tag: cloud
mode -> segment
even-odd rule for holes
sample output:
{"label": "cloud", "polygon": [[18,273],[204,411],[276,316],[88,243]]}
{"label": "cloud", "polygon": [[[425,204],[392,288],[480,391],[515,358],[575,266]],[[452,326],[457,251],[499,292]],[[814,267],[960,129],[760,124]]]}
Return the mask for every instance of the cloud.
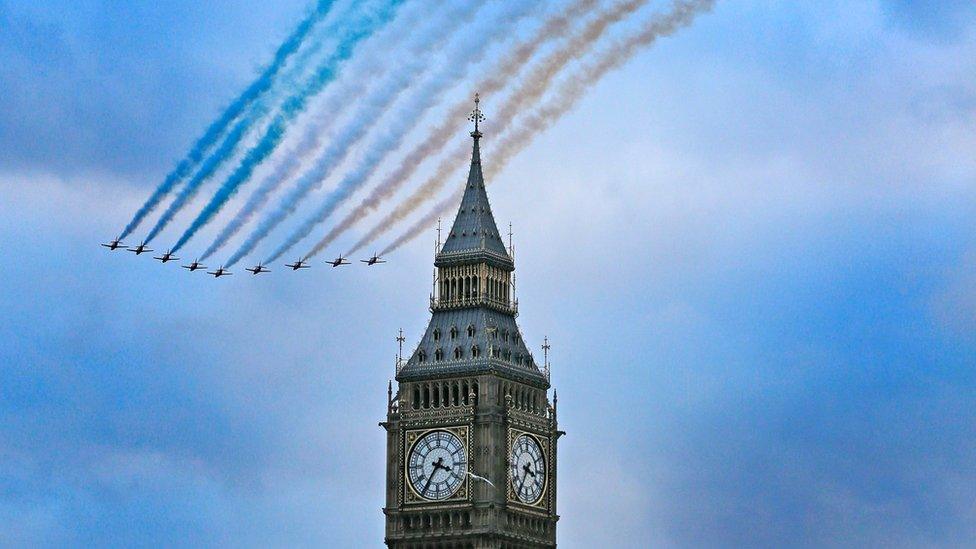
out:
{"label": "cloud", "polygon": [[[972,299],[974,190],[972,40],[924,43],[884,25],[883,12],[866,8],[841,21],[844,3],[802,7],[720,3],[714,15],[615,74],[493,182],[489,190],[499,224],[514,220],[521,327],[534,349],[550,335],[560,415],[560,546],[586,547],[612,533],[618,547],[963,546],[976,535],[971,489],[974,479]],[[160,128],[173,153],[140,145],[103,163],[100,145],[74,137],[67,122],[64,160],[14,139],[0,177],[0,288],[0,545],[347,546],[382,543],[384,437],[380,428],[398,327],[414,342],[425,325],[431,263],[429,241],[403,248],[385,269],[323,270],[215,280],[99,247],[144,199],[146,190],[129,182],[154,180],[195,130]],[[246,82],[254,49],[232,41],[213,53]],[[172,108],[201,126],[214,109],[180,100]],[[53,121],[43,117],[20,130],[37,142],[57,133]],[[143,118],[130,120],[113,106],[107,116],[127,134],[144,133]],[[227,25],[260,27],[261,10]],[[212,50],[195,43],[183,53],[192,59]],[[276,20],[284,34],[295,18],[284,13]],[[15,107],[3,99],[4,122]],[[40,66],[58,68],[54,53]],[[169,122],[151,108],[143,116]]]}
{"label": "cloud", "polygon": [[883,0],[881,4],[886,14],[893,24],[905,32],[915,37],[936,42],[951,42],[963,36],[972,28],[972,24],[976,19],[976,8],[972,3],[965,0],[952,0],[927,4],[903,0]]}

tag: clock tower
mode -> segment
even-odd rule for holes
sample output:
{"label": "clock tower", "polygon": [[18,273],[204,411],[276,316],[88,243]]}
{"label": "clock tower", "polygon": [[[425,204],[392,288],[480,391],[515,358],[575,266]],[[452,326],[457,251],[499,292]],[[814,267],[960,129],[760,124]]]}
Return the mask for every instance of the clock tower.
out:
{"label": "clock tower", "polygon": [[385,543],[392,548],[544,548],[556,546],[556,487],[557,439],[556,396],[550,403],[548,365],[537,365],[516,323],[519,305],[513,294],[512,276],[515,266],[511,249],[507,249],[496,225],[486,191],[479,150],[481,112],[475,99],[472,161],[457,216],[435,258],[436,278],[430,301],[431,320],[410,358],[398,360],[396,376],[397,388],[389,387],[387,418],[381,425],[387,432],[386,515]]}

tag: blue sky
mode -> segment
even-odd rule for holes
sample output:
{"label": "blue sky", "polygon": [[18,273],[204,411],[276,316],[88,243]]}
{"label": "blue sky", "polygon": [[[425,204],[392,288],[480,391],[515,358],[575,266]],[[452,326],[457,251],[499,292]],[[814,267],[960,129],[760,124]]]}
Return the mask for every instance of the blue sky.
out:
{"label": "blue sky", "polygon": [[[958,2],[727,2],[602,80],[577,107],[499,174],[489,189],[498,222],[515,224],[520,325],[534,349],[549,335],[564,438],[560,447],[560,545],[634,547],[963,547],[976,540],[976,358],[976,8]],[[215,280],[96,246],[114,235],[212,118],[248,83],[307,8],[306,2],[32,2],[0,1],[0,290],[0,546],[382,546],[385,393],[401,326],[412,346],[426,324],[433,232],[398,251],[383,268],[309,271]],[[492,97],[486,97],[485,163],[490,166]]]}

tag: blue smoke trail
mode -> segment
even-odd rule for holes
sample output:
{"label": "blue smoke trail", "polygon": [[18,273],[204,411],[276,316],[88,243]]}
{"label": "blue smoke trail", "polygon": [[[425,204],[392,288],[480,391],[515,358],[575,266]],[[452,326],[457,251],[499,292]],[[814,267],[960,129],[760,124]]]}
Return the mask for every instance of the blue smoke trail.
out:
{"label": "blue smoke trail", "polygon": [[[534,8],[539,7],[537,3],[514,2],[506,5],[504,10],[474,32],[465,33],[461,44],[454,44],[451,49],[452,55],[442,64],[441,69],[425,82],[423,86],[414,93],[411,101],[396,113],[390,126],[384,128],[384,134],[374,142],[354,170],[347,174],[333,191],[329,193],[319,208],[276,249],[269,262],[282,255],[308,235],[313,229],[324,221],[373,175],[386,155],[399,147],[406,136],[422,118],[428,110],[439,101],[443,93],[464,76],[472,65],[482,60],[487,51],[484,45],[485,38],[494,35],[505,36],[524,17]],[[322,250],[329,242],[324,238],[312,248],[302,259],[307,260]]]}
{"label": "blue smoke trail", "polygon": [[177,184],[190,174],[206,153],[224,133],[229,125],[249,106],[272,86],[278,74],[287,61],[302,45],[312,29],[330,12],[335,0],[320,0],[315,7],[277,50],[272,62],[244,92],[226,108],[224,112],[208,127],[203,136],[196,141],[189,152],[167,176],[138,211],[124,229],[120,238],[128,236]]}
{"label": "blue smoke trail", "polygon": [[226,244],[268,201],[277,189],[296,174],[307,157],[319,149],[334,123],[347,108],[353,105],[349,98],[362,96],[373,76],[385,70],[384,62],[390,60],[389,51],[399,49],[402,39],[408,35],[400,29],[413,29],[421,18],[427,18],[429,11],[426,6],[417,3],[412,9],[402,12],[398,17],[397,24],[386,28],[382,35],[377,34],[370,41],[376,45],[356,56],[357,65],[350,67],[337,88],[332,88],[331,92],[322,105],[318,106],[317,113],[303,130],[304,134],[300,140],[285,153],[278,155],[280,159],[272,171],[266,176],[234,217],[221,231],[200,257],[201,261],[209,258]]}
{"label": "blue smoke trail", "polygon": [[[358,43],[369,36],[393,17],[397,8],[406,0],[387,0],[373,13],[367,13],[353,24],[345,28],[334,51],[302,86],[287,99],[256,145],[249,150],[237,168],[224,183],[215,196],[173,247],[173,251],[180,249],[194,233],[215,215],[223,203],[232,196],[237,187],[247,180],[254,168],[272,152],[283,137],[288,126],[304,109],[309,99],[321,91],[324,87],[335,79],[339,65],[352,55]],[[145,241],[150,242],[188,202],[196,193],[199,188],[214,172],[222,159],[217,159],[205,165],[186,185],[164,214]]]}
{"label": "blue smoke trail", "polygon": [[[375,124],[404,90],[408,89],[415,79],[427,67],[427,58],[422,55],[422,50],[435,48],[460,27],[456,18],[464,14],[473,17],[475,10],[471,8],[484,0],[472,0],[465,3],[454,2],[449,4],[449,11],[440,11],[438,19],[432,20],[431,29],[416,33],[422,40],[411,45],[415,51],[405,57],[409,60],[398,70],[390,74],[387,81],[363,100],[348,124],[339,131],[336,137],[282,199],[274,210],[268,213],[248,238],[228,260],[225,265],[230,268],[247,254],[282,221],[293,212],[301,201],[324,182],[345,158],[352,148]],[[448,32],[437,35],[434,44],[423,43],[423,38],[445,27],[445,20],[450,23],[447,27]]]}

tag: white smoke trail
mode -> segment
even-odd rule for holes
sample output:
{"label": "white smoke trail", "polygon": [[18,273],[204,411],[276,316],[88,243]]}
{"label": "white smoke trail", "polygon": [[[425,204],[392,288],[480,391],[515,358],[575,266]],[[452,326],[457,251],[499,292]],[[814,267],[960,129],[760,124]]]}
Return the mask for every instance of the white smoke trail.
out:
{"label": "white smoke trail", "polygon": [[[496,173],[504,168],[508,162],[535,138],[573,108],[588,89],[610,71],[618,67],[627,61],[642,48],[651,45],[659,38],[668,36],[691,24],[698,15],[711,10],[716,0],[676,0],[669,12],[652,18],[637,32],[615,44],[566,80],[546,103],[527,116],[522,124],[505,137],[496,150],[491,171]],[[460,201],[464,189],[460,189],[446,199],[441,201],[425,215],[381,251],[381,256],[392,252],[430,227],[433,222]],[[491,176],[486,176],[487,181],[491,182]]]}
{"label": "white smoke trail", "polygon": [[[383,202],[395,194],[409,179],[424,160],[443,148],[456,133],[456,121],[465,115],[470,107],[470,100],[466,99],[453,106],[442,124],[429,133],[425,140],[409,152],[395,169],[365,198],[306,254],[306,258],[312,257],[324,249],[348,229],[374,211]],[[575,19],[586,14],[596,5],[597,0],[577,0],[563,11],[550,17],[531,38],[515,46],[487,71],[489,75],[473,88],[486,96],[502,89],[524,66],[544,44],[563,37],[569,30]]]}
{"label": "white smoke trail", "polygon": [[[402,141],[421,119],[425,113],[439,101],[442,94],[463,77],[471,66],[481,60],[487,52],[485,39],[492,36],[504,36],[539,4],[523,2],[506,3],[503,9],[493,14],[476,28],[462,33],[460,43],[452,43],[449,49],[449,56],[441,64],[441,68],[432,75],[415,91],[411,93],[411,100],[396,111],[388,125],[381,128],[381,135],[371,144],[354,169],[347,173],[336,187],[325,198],[322,203],[273,253],[269,261],[281,256],[323,222],[374,174],[386,156],[401,145]],[[317,248],[303,258],[308,259],[322,248]]]}
{"label": "white smoke trail", "polygon": [[[519,112],[545,94],[556,78],[569,63],[589,52],[611,26],[623,20],[645,5],[648,0],[622,0],[602,10],[582,28],[570,36],[565,43],[549,54],[524,77],[515,90],[502,105],[494,119],[493,130],[500,133],[505,130]],[[439,192],[453,172],[465,164],[467,144],[460,144],[452,153],[448,154],[430,178],[360,239],[349,253],[353,253],[374,240],[429,200]]]}
{"label": "white smoke trail", "polygon": [[[429,20],[429,27],[413,33],[418,38],[410,43],[410,50],[405,56],[407,60],[398,70],[390,73],[383,85],[359,102],[359,107],[345,127],[340,130],[334,140],[302,175],[280,201],[277,207],[266,215],[251,234],[226,263],[228,267],[235,264],[247,254],[298,207],[299,203],[326,180],[338,164],[343,161],[353,146],[359,142],[400,95],[413,84],[426,67],[426,53],[439,47],[456,31],[477,12],[484,0],[469,0],[448,3],[449,8],[439,11],[436,17]],[[429,42],[426,37],[432,36],[434,40]]]}
{"label": "white smoke trail", "polygon": [[427,15],[427,8],[421,3],[412,4],[398,19],[396,25],[388,27],[371,40],[367,51],[354,58],[355,64],[349,72],[315,110],[298,141],[282,154],[278,155],[276,163],[233,218],[221,231],[200,257],[201,261],[206,260],[224,246],[268,202],[275,191],[297,174],[302,165],[310,156],[321,148],[334,123],[353,103],[349,98],[362,96],[370,82],[385,69],[384,63],[389,60],[389,51],[400,47],[400,42],[408,36],[403,30],[414,28],[420,18]]}
{"label": "white smoke trail", "polygon": [[[323,42],[309,37],[319,23],[331,12],[334,0],[319,0],[317,4],[278,48],[271,62],[243,93],[228,105],[218,118],[212,122],[204,134],[194,144],[188,153],[166,177],[137,212],[121,233],[119,239],[124,238],[137,228],[144,218],[153,211],[174,188],[188,177],[216,144],[227,132],[233,122],[247,115],[247,110],[253,108],[255,102],[260,100],[276,86],[280,86],[282,82],[292,82],[295,78],[295,74],[301,71]],[[297,52],[300,54],[292,61],[291,74],[281,77],[280,72]]]}
{"label": "white smoke trail", "polygon": [[[203,226],[213,217],[242,184],[248,180],[254,168],[276,149],[285,131],[294,119],[305,110],[308,101],[335,80],[341,67],[354,53],[359,43],[368,38],[394,18],[399,7],[406,0],[387,0],[357,11],[352,21],[336,29],[339,35],[335,49],[282,103],[272,121],[264,130],[258,142],[249,148],[246,153],[212,198],[178,240],[172,248],[174,252],[179,249]],[[223,163],[233,155],[252,122],[266,113],[257,111],[239,120],[233,129],[226,134],[220,145],[185,184],[144,240],[145,244],[151,242],[197,194],[203,184],[209,180]]]}

